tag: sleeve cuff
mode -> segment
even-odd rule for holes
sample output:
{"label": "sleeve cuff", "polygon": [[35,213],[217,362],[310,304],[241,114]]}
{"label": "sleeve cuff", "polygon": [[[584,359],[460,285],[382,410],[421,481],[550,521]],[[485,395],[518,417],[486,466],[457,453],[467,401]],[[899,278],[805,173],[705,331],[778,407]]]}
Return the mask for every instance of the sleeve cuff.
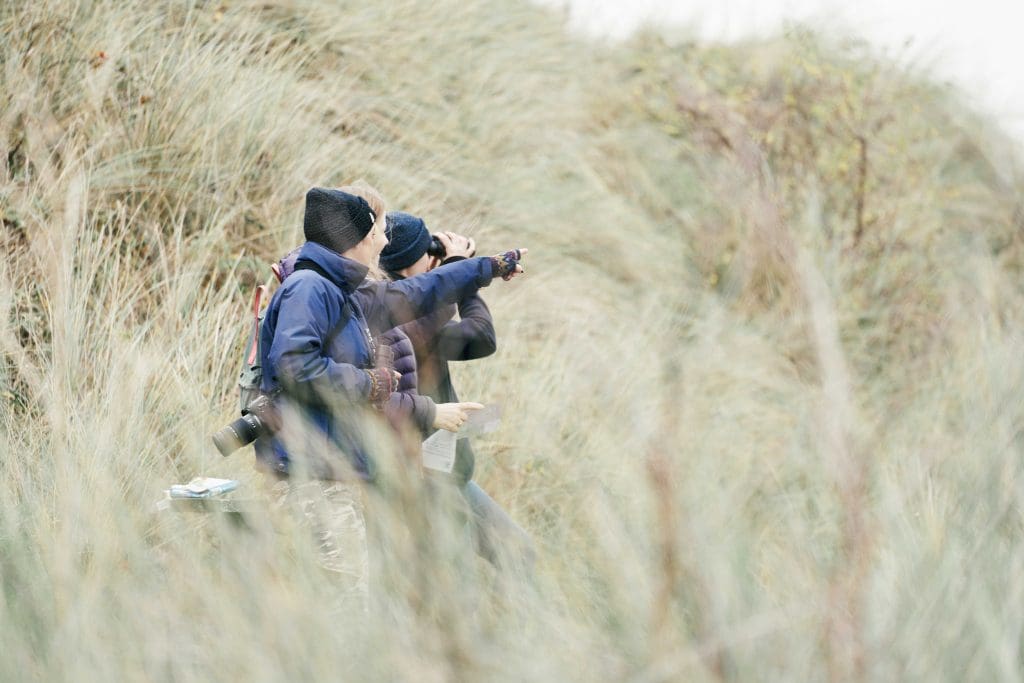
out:
{"label": "sleeve cuff", "polygon": [[493,280],[495,273],[495,267],[493,259],[489,257],[477,257],[483,262],[478,279],[478,286],[483,287],[489,285]]}

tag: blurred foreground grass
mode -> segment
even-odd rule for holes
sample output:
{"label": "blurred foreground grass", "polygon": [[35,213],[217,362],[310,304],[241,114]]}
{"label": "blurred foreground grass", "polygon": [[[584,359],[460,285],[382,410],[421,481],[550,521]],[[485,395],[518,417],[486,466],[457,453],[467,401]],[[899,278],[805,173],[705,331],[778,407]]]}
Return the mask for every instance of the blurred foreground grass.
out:
{"label": "blurred foreground grass", "polygon": [[[1022,185],[1011,143],[950,91],[847,42],[796,29],[775,40],[723,48],[647,34],[614,48],[580,43],[547,11],[505,0],[478,7],[448,0],[356,5],[322,0],[204,3],[42,0],[0,5],[0,231],[5,257],[0,264],[0,680],[1020,680],[1024,675],[1022,505]],[[249,291],[270,274],[265,266],[299,241],[303,193],[311,184],[337,184],[366,177],[398,208],[419,213],[435,229],[468,230],[486,250],[530,246],[527,279],[487,290],[501,338],[496,358],[456,369],[461,396],[504,405],[503,429],[478,443],[478,480],[533,534],[541,557],[536,580],[502,579],[468,553],[457,528],[423,520],[430,508],[415,489],[374,514],[389,547],[370,616],[338,622],[318,608],[327,585],[301,536],[264,512],[244,534],[214,518],[155,515],[152,505],[164,487],[199,474],[240,477],[250,493],[260,489],[246,452],[222,461],[207,440],[236,410],[234,385]]]}

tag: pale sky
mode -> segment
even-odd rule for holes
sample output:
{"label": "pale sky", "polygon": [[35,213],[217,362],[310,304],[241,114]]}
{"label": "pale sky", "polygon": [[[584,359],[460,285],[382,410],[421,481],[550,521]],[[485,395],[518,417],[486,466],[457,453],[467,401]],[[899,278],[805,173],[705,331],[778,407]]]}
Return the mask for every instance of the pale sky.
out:
{"label": "pale sky", "polygon": [[929,68],[937,77],[959,84],[978,108],[992,114],[1024,145],[1024,0],[853,0],[644,0],[538,0],[545,5],[569,8],[573,27],[590,34],[622,38],[646,20],[656,24],[679,24],[692,27],[698,37],[714,40],[731,40],[778,31],[786,21],[796,20],[855,33],[894,56]]}

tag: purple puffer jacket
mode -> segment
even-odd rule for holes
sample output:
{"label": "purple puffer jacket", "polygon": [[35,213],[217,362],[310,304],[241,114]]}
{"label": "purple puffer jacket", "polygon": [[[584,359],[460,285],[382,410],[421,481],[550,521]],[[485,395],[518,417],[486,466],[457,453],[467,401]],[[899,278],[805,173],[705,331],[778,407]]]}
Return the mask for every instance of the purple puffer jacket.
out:
{"label": "purple puffer jacket", "polygon": [[392,393],[384,409],[385,415],[394,428],[401,431],[412,425],[422,433],[433,431],[433,425],[436,414],[436,404],[431,398],[419,395],[417,389],[417,368],[415,351],[409,337],[399,328],[394,328],[380,336],[381,342],[389,346],[393,355],[394,368],[401,376],[397,390]]}

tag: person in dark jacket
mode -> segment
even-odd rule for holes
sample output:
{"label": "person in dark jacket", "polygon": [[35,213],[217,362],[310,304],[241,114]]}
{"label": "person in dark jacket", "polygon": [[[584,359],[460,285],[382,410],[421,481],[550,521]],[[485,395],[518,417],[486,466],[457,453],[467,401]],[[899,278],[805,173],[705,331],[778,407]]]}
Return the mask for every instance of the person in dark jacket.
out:
{"label": "person in dark jacket", "polygon": [[271,300],[260,331],[264,393],[273,396],[281,414],[281,431],[255,441],[258,468],[280,479],[274,489],[278,504],[291,503],[303,512],[321,544],[320,556],[323,567],[346,576],[347,593],[366,606],[368,563],[360,491],[352,482],[375,480],[376,468],[368,444],[374,410],[381,411],[397,387],[399,374],[378,363],[378,343],[369,332],[371,328],[387,330],[430,313],[487,286],[496,275],[508,280],[522,270],[517,261],[525,251],[514,250],[495,257],[470,259],[400,283],[381,282],[361,288],[370,267],[375,265],[386,242],[384,202],[375,190],[365,185],[336,189],[314,188],[307,193],[303,228],[306,239],[295,262],[295,271],[285,278]]}
{"label": "person in dark jacket", "polygon": [[[454,304],[448,305],[401,327],[411,340],[416,353],[418,391],[438,403],[459,402],[447,364],[452,361],[468,361],[487,357],[496,351],[496,336],[490,311],[478,293],[468,292]],[[475,467],[475,457],[469,439],[459,439],[456,448],[456,459],[450,480],[458,486],[470,509],[479,554],[496,566],[513,562],[527,569],[532,568],[535,551],[528,535],[472,478]],[[443,261],[428,254],[432,238],[422,219],[404,212],[389,212],[387,216],[388,244],[381,253],[380,265],[395,282],[407,281],[473,259],[476,244],[472,239],[449,232],[436,233],[435,237],[444,247],[445,255]],[[460,320],[453,320],[457,310]]]}

